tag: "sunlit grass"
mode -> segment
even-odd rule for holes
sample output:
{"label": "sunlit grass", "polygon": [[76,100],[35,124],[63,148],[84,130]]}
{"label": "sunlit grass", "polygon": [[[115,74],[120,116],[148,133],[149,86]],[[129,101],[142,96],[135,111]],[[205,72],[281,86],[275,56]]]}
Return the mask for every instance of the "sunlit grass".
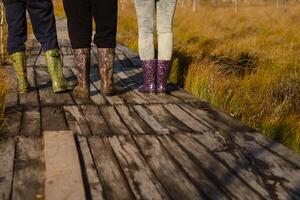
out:
{"label": "sunlit grass", "polygon": [[[300,6],[294,5],[277,8],[273,6],[251,7],[240,7],[239,12],[235,13],[232,7],[219,7],[201,6],[196,13],[191,13],[190,8],[178,6],[174,21],[175,44],[174,62],[172,72],[169,77],[170,81],[179,83],[199,98],[207,100],[215,106],[233,115],[252,127],[258,129],[264,134],[278,141],[297,152],[300,152],[300,55],[300,19],[299,15]],[[133,6],[129,5],[120,14],[118,39],[137,51],[137,25]]]}

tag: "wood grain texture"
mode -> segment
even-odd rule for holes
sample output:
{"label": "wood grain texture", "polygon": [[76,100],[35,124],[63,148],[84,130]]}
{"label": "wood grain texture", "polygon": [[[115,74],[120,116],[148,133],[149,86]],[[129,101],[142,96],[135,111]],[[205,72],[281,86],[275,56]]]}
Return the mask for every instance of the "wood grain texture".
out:
{"label": "wood grain texture", "polygon": [[45,174],[45,199],[48,200],[66,199],[67,200],[80,200],[85,199],[85,195],[84,186],[81,174],[81,169],[77,150],[73,134],[69,131],[47,131],[43,133],[44,145],[45,163],[46,167]]}
{"label": "wood grain texture", "polygon": [[101,137],[109,136],[113,135],[113,134],[108,125],[106,121],[102,115],[99,111],[98,107],[93,105],[82,105],[81,108],[82,110],[88,125],[89,125],[90,129],[91,129],[92,135],[103,136]]}
{"label": "wood grain texture", "polygon": [[23,111],[23,116],[22,121],[21,132],[20,134],[24,136],[37,136],[41,135],[41,116],[40,112],[38,108],[27,108],[27,109]]}
{"label": "wood grain texture", "polygon": [[20,111],[14,110],[16,111],[10,111],[5,113],[5,117],[4,121],[3,126],[0,130],[0,136],[5,137],[15,136],[19,135],[20,131],[21,122],[22,118],[22,112]]}
{"label": "wood grain texture", "polygon": [[99,177],[95,166],[94,159],[90,151],[89,145],[86,137],[82,136],[78,136],[75,138],[77,138],[80,148],[80,152],[83,158],[83,162],[84,168],[82,171],[84,177],[86,176],[88,186],[86,190],[87,198],[103,200],[104,199],[104,190]]}
{"label": "wood grain texture", "polygon": [[128,129],[122,121],[122,120],[118,114],[113,106],[105,106],[104,108],[102,105],[99,109],[106,121],[110,129],[113,133],[115,135],[123,135],[130,134],[130,132]]}
{"label": "wood grain texture", "polygon": [[134,142],[130,136],[120,136],[118,137],[113,137],[109,139],[111,145],[115,153],[115,154],[119,161],[121,167],[127,178],[132,191],[136,199],[169,199],[167,194],[164,189],[151,170],[147,165],[147,164],[143,157],[140,153]]}
{"label": "wood grain texture", "polygon": [[8,91],[6,97],[6,109],[12,108],[18,106],[18,91],[17,80],[15,72],[12,66],[7,66],[6,69],[7,75],[9,78],[7,85],[8,83]]}
{"label": "wood grain texture", "polygon": [[34,138],[28,138],[20,137],[17,142],[15,161],[14,168],[13,186],[12,193],[12,199],[16,200],[33,199],[39,199],[44,198],[44,183],[45,177],[44,173],[45,171],[45,167],[43,149],[43,142],[41,138],[32,137]]}
{"label": "wood grain texture", "polygon": [[62,107],[42,107],[41,110],[42,128],[43,131],[55,131],[66,130],[67,128],[64,111]]}
{"label": "wood grain texture", "polygon": [[67,121],[72,130],[74,134],[85,135],[91,135],[90,129],[88,125],[84,115],[82,112],[80,107],[76,106],[65,106],[63,107],[65,112]]}
{"label": "wood grain texture", "polygon": [[4,139],[0,138],[0,160],[1,158],[0,167],[0,199],[3,200],[9,200],[10,198],[13,175],[15,148],[15,140],[14,138],[10,138]]}
{"label": "wood grain texture", "polygon": [[101,138],[92,137],[88,139],[90,145],[92,154],[95,160],[96,168],[101,178],[101,181],[103,185],[105,197],[107,199],[133,199],[133,195],[127,182],[126,178],[121,169],[113,152],[108,139],[106,138],[101,139]]}
{"label": "wood grain texture", "polygon": [[166,189],[168,193],[172,199],[204,199],[196,187],[190,181],[186,176],[184,172],[175,164],[167,153],[162,147],[159,141],[153,136],[146,135],[144,136],[134,136],[135,139],[138,145],[146,159],[149,165],[159,179],[162,184]]}

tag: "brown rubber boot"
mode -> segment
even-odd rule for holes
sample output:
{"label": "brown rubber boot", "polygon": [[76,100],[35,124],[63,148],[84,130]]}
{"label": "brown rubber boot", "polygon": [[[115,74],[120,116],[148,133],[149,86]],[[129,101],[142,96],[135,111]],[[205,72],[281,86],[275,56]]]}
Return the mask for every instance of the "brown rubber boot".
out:
{"label": "brown rubber boot", "polygon": [[78,81],[78,85],[74,88],[73,93],[76,96],[80,98],[89,98],[90,90],[89,84],[90,66],[90,50],[89,48],[85,48],[83,49],[74,49],[74,62],[78,71],[77,79]]}
{"label": "brown rubber boot", "polygon": [[98,55],[99,71],[99,75],[101,79],[101,89],[100,87],[101,93],[105,96],[110,96],[115,95],[120,92],[119,91],[115,86],[114,84],[113,73],[114,62],[115,52],[114,53],[115,49],[113,48],[98,48]]}

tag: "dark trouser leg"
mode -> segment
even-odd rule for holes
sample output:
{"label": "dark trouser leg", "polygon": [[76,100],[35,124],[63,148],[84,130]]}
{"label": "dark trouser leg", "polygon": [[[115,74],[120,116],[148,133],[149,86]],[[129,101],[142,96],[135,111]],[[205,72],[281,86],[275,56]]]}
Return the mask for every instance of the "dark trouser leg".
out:
{"label": "dark trouser leg", "polygon": [[45,52],[49,50],[56,49],[58,48],[57,34],[56,29],[55,19],[53,11],[53,6],[51,0],[41,0],[37,1],[35,0],[27,0],[26,3],[26,7],[30,17],[33,29],[34,34],[37,39],[41,44],[42,48]]}
{"label": "dark trouser leg", "polygon": [[97,46],[99,48],[115,48],[116,44],[117,19],[118,5],[118,1],[116,0],[91,0],[92,2],[92,10],[94,19],[96,23],[96,33],[94,37],[94,42]]}
{"label": "dark trouser leg", "polygon": [[74,49],[78,49],[89,48],[91,43],[92,29],[92,17],[91,4],[90,0],[63,0],[65,12],[67,17],[68,29],[72,47]]}
{"label": "dark trouser leg", "polygon": [[27,39],[27,35],[26,14],[26,4],[23,2],[15,2],[11,3],[5,4],[5,10],[8,27],[8,53],[11,54],[17,52],[25,51],[25,47],[24,43],[25,43]]}

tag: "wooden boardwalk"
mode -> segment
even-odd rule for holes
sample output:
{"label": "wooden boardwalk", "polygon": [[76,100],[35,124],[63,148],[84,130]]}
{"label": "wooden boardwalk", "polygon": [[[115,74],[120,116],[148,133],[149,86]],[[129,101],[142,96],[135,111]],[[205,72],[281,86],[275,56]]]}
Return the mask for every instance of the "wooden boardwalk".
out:
{"label": "wooden boardwalk", "polygon": [[[76,199],[192,199],[300,199],[300,157],[281,145],[264,137],[230,117],[182,90],[172,91],[170,95],[160,96],[139,93],[136,88],[143,83],[137,55],[124,46],[118,45],[116,51],[117,58],[114,77],[116,84],[125,90],[120,96],[104,97],[99,90],[101,80],[97,74],[95,46],[92,53],[91,84],[91,97],[87,100],[78,99],[70,93],[54,94],[51,88],[51,81],[46,69],[43,56],[40,52],[38,43],[34,40],[30,40],[27,46],[30,53],[27,60],[29,80],[33,90],[29,93],[21,96],[16,93],[16,79],[12,66],[7,66],[7,71],[12,84],[7,100],[6,123],[0,134],[0,199],[26,200],[37,199]],[[69,83],[75,86],[76,82],[72,51],[65,30],[65,21],[59,20],[58,25],[64,73]]]}

